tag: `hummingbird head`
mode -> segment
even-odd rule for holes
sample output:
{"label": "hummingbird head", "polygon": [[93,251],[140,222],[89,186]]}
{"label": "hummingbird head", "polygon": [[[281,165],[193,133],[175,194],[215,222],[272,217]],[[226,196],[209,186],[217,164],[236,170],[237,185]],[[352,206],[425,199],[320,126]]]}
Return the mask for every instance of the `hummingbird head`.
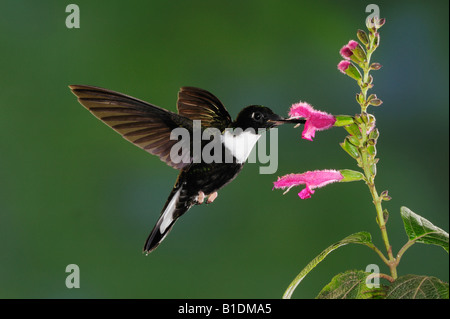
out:
{"label": "hummingbird head", "polygon": [[239,127],[245,130],[248,128],[252,128],[256,131],[261,128],[269,129],[282,124],[288,123],[292,123],[296,124],[301,123],[305,123],[305,119],[286,119],[273,112],[270,108],[264,106],[256,105],[252,105],[244,108],[238,115],[236,119],[233,124],[234,127]]}

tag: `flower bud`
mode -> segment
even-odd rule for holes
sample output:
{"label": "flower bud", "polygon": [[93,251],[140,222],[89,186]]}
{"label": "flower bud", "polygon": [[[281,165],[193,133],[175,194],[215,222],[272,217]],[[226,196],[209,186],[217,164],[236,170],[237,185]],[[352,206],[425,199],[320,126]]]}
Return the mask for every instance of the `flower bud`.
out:
{"label": "flower bud", "polygon": [[371,171],[372,176],[376,176],[377,172],[377,166],[374,164],[373,164],[369,167],[370,173]]}
{"label": "flower bud", "polygon": [[377,98],[373,98],[375,99],[370,100],[369,104],[375,106],[380,106],[383,102],[383,101]]}
{"label": "flower bud", "polygon": [[361,93],[357,93],[356,96],[356,101],[360,104],[364,103],[364,95]]}
{"label": "flower bud", "polygon": [[371,102],[370,101],[377,98],[377,95],[375,94],[370,94],[368,98],[367,97],[367,102]]}
{"label": "flower bud", "polygon": [[366,21],[366,26],[369,31],[371,31],[375,28],[374,17],[370,18],[367,18]]}
{"label": "flower bud", "polygon": [[358,138],[354,136],[347,136],[348,139],[351,144],[357,147],[361,146],[360,145],[360,142]]}
{"label": "flower bud", "polygon": [[358,81],[360,81],[362,80],[362,76],[360,72],[353,63],[350,62],[346,60],[342,60],[338,65],[338,68],[342,73],[346,74],[352,78]]}
{"label": "flower bud", "polygon": [[380,35],[377,31],[374,35],[372,44],[373,46],[373,48],[377,48],[379,46],[380,42]]}
{"label": "flower bud", "polygon": [[384,191],[380,194],[380,198],[385,201],[388,201],[392,199],[392,197],[388,195],[388,191],[386,190]]}
{"label": "flower bud", "polygon": [[375,157],[377,153],[377,151],[375,145],[368,145],[367,148],[367,150],[370,156]]}
{"label": "flower bud", "polygon": [[366,57],[366,53],[362,46],[358,43],[356,47],[352,50],[352,52],[359,62],[360,61],[365,61],[367,56]]}
{"label": "flower bud", "polygon": [[386,224],[388,220],[389,217],[389,213],[387,209],[384,209],[383,211],[383,215],[384,223]]}
{"label": "flower bud", "polygon": [[[353,124],[345,126],[344,128],[348,131],[347,132],[353,136],[357,137],[358,139],[362,138],[362,135],[360,130],[358,126],[359,125]],[[355,117],[356,119],[356,116]]]}
{"label": "flower bud", "polygon": [[346,45],[342,47],[340,51],[339,51],[342,57],[347,60],[351,60],[356,63],[358,64],[361,62],[366,60],[366,54],[363,48],[358,42],[354,40],[350,40]]}
{"label": "flower bud", "polygon": [[372,63],[370,66],[370,70],[377,70],[381,69],[382,65],[378,63]]}
{"label": "flower bud", "polygon": [[349,60],[353,54],[353,53],[350,48],[346,45],[344,46],[343,46],[339,52],[343,58]]}
{"label": "flower bud", "polygon": [[360,116],[361,116],[361,119],[363,123],[367,124],[369,121],[368,113],[366,112],[362,112]]}
{"label": "flower bud", "polygon": [[346,60],[342,60],[338,65],[338,69],[341,73],[345,74],[345,72],[348,68],[351,63],[352,62],[350,62]]}
{"label": "flower bud", "polygon": [[374,22],[375,28],[379,29],[380,28],[385,24],[386,20],[385,18],[381,18],[381,19],[378,18],[374,20]]}
{"label": "flower bud", "polygon": [[371,114],[368,114],[368,121],[367,123],[366,134],[370,135],[371,132],[375,129],[376,121],[375,117]]}
{"label": "flower bud", "polygon": [[[387,223],[389,216],[389,214],[386,208],[385,210],[384,208],[383,213],[383,220],[384,220],[383,224],[385,225]],[[381,226],[377,215],[376,220],[376,222]]]}
{"label": "flower bud", "polygon": [[352,158],[356,159],[360,157],[360,155],[357,147],[350,143],[348,139],[346,138],[343,143],[340,143],[340,145]]}
{"label": "flower bud", "polygon": [[375,129],[370,132],[369,137],[371,139],[377,140],[379,136],[379,132],[378,129],[375,128]]}
{"label": "flower bud", "polygon": [[357,32],[357,36],[360,41],[365,45],[368,45],[369,41],[369,39],[366,32],[362,30],[359,29]]}
{"label": "flower bud", "polygon": [[354,122],[357,124],[363,124],[363,121],[360,114],[356,114],[354,118]]}

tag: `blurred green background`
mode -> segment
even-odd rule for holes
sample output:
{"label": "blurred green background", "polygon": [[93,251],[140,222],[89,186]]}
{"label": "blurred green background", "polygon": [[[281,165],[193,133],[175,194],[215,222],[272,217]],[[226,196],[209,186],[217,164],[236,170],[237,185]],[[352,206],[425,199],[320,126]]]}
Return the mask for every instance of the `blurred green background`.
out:
{"label": "blurred green background", "polygon": [[[283,196],[281,191],[272,189],[272,182],[285,173],[331,168],[355,168],[355,164],[338,146],[346,134],[341,128],[318,133],[313,143],[301,139],[301,129],[279,128],[278,172],[273,175],[259,175],[259,164],[247,164],[240,176],[221,191],[214,205],[195,207],[182,217],[161,246],[147,257],[141,254],[143,242],[155,223],[178,172],[124,140],[86,111],[69,91],[68,84],[90,84],[122,92],[175,111],[178,88],[185,85],[206,88],[221,99],[233,117],[247,104],[263,104],[284,115],[292,103],[306,100],[317,108],[335,114],[353,114],[359,111],[354,98],[357,88],[355,82],[337,71],[338,50],[364,26],[366,1],[74,1],[81,9],[81,29],[66,29],[66,7],[71,1],[1,1],[0,12],[0,109],[0,242],[0,298],[280,298],[290,282],[307,263],[329,245],[350,234],[364,230],[371,232],[378,247],[383,248],[368,190],[363,183],[334,184],[316,192],[310,200],[299,200],[296,189]],[[380,159],[376,183],[379,191],[388,189],[393,199],[384,205],[390,212],[388,230],[395,253],[407,241],[399,213],[403,204],[445,230],[449,230],[449,24],[448,1],[376,1],[388,23],[381,29],[381,45],[373,60],[385,66],[374,74],[374,92],[385,102],[381,107],[373,108],[381,134],[378,149]],[[338,249],[307,276],[292,297],[312,298],[338,273],[350,269],[364,269],[368,264],[377,263],[383,272],[389,272],[375,253],[365,247],[356,245]],[[440,247],[416,244],[403,257],[398,274],[430,274],[448,282],[449,257]],[[81,269],[81,289],[66,289],[66,265],[76,263]]]}

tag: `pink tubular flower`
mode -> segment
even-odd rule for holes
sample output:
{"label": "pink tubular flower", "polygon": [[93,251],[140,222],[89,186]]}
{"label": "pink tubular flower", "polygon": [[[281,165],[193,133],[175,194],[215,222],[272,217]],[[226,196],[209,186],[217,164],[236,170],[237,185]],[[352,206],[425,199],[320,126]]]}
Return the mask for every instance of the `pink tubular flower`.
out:
{"label": "pink tubular flower", "polygon": [[281,189],[286,189],[285,193],[289,191],[292,187],[304,184],[306,185],[305,189],[299,192],[298,194],[301,199],[305,199],[310,198],[315,191],[313,189],[322,187],[331,183],[340,181],[344,178],[342,174],[338,171],[334,170],[317,170],[315,171],[310,171],[300,174],[289,174],[282,177],[278,177],[278,180],[274,184],[274,188]]}
{"label": "pink tubular flower", "polygon": [[347,45],[350,50],[354,50],[358,45],[358,42],[354,40],[350,40]]}
{"label": "pink tubular flower", "polygon": [[342,60],[338,65],[338,68],[341,73],[346,74],[346,72],[345,72],[348,68],[350,66],[351,62],[346,60]]}
{"label": "pink tubular flower", "polygon": [[328,129],[336,122],[336,118],[332,115],[325,112],[318,111],[314,109],[311,105],[305,102],[300,102],[292,105],[288,115],[292,118],[302,117],[306,119],[305,127],[302,133],[302,138],[312,141],[315,135],[315,131],[319,131]]}
{"label": "pink tubular flower", "polygon": [[343,46],[339,52],[343,58],[347,59],[348,61],[350,58],[353,54],[353,53],[347,45],[346,45],[344,46]]}
{"label": "pink tubular flower", "polygon": [[353,54],[352,50],[353,50],[358,46],[358,42],[354,41],[355,40],[350,40],[346,45],[341,48],[340,53],[343,58],[349,60]]}

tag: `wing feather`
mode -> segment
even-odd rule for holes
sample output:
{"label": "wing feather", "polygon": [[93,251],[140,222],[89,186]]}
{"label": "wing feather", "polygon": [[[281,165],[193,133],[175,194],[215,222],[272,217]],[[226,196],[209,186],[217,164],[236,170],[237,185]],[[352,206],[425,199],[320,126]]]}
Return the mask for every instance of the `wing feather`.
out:
{"label": "wing feather", "polygon": [[129,141],[148,152],[157,156],[163,161],[172,167],[180,169],[190,164],[182,162],[177,163],[171,160],[170,155],[171,147],[177,143],[177,140],[170,140],[170,135],[172,130],[179,127],[184,127],[192,132],[192,121],[187,117],[163,109],[159,107],[127,95],[117,92],[97,87],[80,85],[69,85],[70,88],[77,97],[79,102],[94,115]]}
{"label": "wing feather", "polygon": [[222,131],[231,124],[232,120],[228,112],[219,99],[209,92],[205,90],[193,87],[182,87],[178,94],[177,106],[179,114],[193,120],[201,120],[202,127],[214,127],[219,129]]}

